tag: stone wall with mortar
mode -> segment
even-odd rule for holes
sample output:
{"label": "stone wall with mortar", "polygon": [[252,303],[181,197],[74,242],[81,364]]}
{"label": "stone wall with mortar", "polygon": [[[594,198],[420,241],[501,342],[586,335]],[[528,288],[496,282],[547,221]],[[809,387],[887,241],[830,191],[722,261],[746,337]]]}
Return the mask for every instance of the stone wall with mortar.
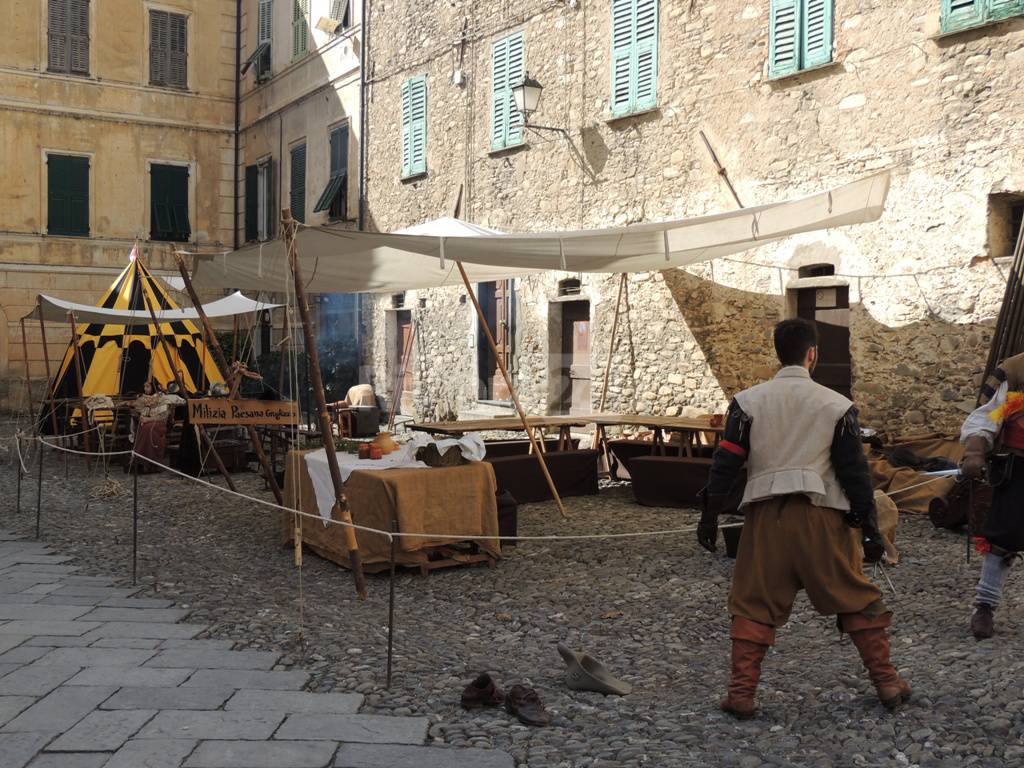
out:
{"label": "stone wall with mortar", "polygon": [[[590,0],[575,3],[393,0],[370,8],[367,201],[370,226],[387,231],[451,213],[461,187],[463,219],[507,231],[597,227],[703,214],[735,207],[699,136],[705,131],[746,205],[803,195],[888,166],[894,168],[888,207],[880,222],[794,238],[709,265],[629,277],[629,308],[613,358],[607,409],[659,413],[683,408],[720,409],[736,391],[770,375],[774,368],[769,332],[774,322],[794,312],[791,290],[801,265],[830,262],[849,289],[854,394],[865,422],[897,432],[916,428],[955,429],[974,396],[1003,289],[1009,240],[1001,212],[990,212],[990,195],[1024,193],[1018,84],[1024,73],[1024,20],[1019,18],[949,36],[939,36],[939,0],[836,0],[833,64],[776,81],[767,77],[768,0],[666,0],[660,3],[658,109],[614,121],[609,112],[610,2]],[[420,321],[414,381],[418,416],[449,416],[476,410],[475,322],[458,289],[407,295],[405,304]],[[569,137],[528,131],[521,148],[490,153],[490,59],[492,42],[518,29],[525,35],[526,69],[545,86],[535,123],[566,128]],[[515,365],[518,388],[531,411],[549,410],[549,316],[559,274],[518,281],[519,326]],[[428,173],[417,180],[400,180],[400,83],[415,74],[428,76]],[[614,276],[583,276],[583,297],[591,299],[594,408],[600,395],[618,282]],[[367,361],[379,391],[391,390],[395,355],[387,318],[390,296],[366,303]]]}

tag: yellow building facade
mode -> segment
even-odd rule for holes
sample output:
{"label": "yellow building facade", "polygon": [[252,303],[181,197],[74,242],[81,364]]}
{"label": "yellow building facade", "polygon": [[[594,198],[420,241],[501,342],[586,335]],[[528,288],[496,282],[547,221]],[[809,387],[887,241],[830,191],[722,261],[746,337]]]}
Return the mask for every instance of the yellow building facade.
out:
{"label": "yellow building facade", "polygon": [[[213,251],[234,247],[237,210],[235,149],[237,32],[241,15],[233,0],[23,0],[3,3],[0,18],[6,32],[0,58],[0,410],[25,410],[25,366],[19,320],[33,308],[38,292],[84,303],[94,303],[124,266],[134,242],[156,275],[174,275],[173,249]],[[42,344],[37,322],[26,323],[29,372],[41,391],[45,371]],[[61,357],[70,335],[69,328],[46,327],[50,362]]]}

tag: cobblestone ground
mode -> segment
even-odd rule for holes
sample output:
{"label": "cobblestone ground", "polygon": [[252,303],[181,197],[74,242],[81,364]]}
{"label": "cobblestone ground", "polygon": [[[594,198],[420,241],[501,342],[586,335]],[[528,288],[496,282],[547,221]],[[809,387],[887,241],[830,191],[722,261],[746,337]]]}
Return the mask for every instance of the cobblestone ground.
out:
{"label": "cobblestone ground", "polygon": [[[265,509],[173,477],[147,476],[140,478],[140,597],[173,600],[214,637],[236,641],[239,648],[280,652],[282,664],[311,670],[313,690],[365,694],[364,712],[428,717],[430,739],[452,745],[507,749],[521,766],[573,768],[623,766],[1001,766],[1024,765],[1020,579],[1011,574],[1006,605],[997,618],[997,638],[978,643],[966,631],[979,562],[976,555],[967,565],[964,536],[934,530],[925,518],[903,518],[897,535],[903,561],[889,572],[897,593],[883,587],[895,614],[893,659],[916,689],[915,702],[893,716],[878,705],[849,640],[838,637],[832,620],[816,616],[802,598],[765,664],[760,717],[740,724],[716,711],[728,677],[728,618],[725,607],[732,561],[700,551],[692,536],[576,543],[530,542],[509,550],[498,566],[398,576],[395,678],[391,691],[385,691],[387,577],[371,576],[369,600],[356,600],[349,573],[310,554],[300,574],[279,542],[278,519]],[[131,483],[117,468],[106,482],[100,469],[71,461],[66,480],[63,459],[48,454],[44,468],[42,538],[93,573],[130,575]],[[521,534],[585,533],[669,528],[696,522],[696,512],[643,508],[633,502],[628,485],[604,489],[599,497],[566,500],[570,518],[563,521],[551,503],[520,507]],[[555,716],[551,728],[527,729],[499,710],[468,714],[457,707],[461,687],[478,671],[487,669],[506,685],[524,681],[534,685]],[[635,686],[631,696],[616,698],[568,691],[555,645],[559,640],[590,652]],[[23,482],[21,514],[15,513],[16,466],[0,465],[0,527],[31,533],[35,509],[35,471]],[[259,479],[251,475],[237,477],[248,490],[261,494]]]}

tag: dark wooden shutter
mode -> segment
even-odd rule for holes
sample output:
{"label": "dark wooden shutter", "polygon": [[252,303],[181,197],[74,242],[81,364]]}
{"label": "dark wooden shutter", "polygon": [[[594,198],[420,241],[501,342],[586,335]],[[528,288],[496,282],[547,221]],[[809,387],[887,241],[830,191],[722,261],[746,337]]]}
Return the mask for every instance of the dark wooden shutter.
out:
{"label": "dark wooden shutter", "polygon": [[[349,160],[349,126],[345,124],[335,129],[332,133],[332,176],[339,179],[338,186],[331,203],[329,211],[329,218],[333,220],[347,219],[348,170]],[[338,155],[335,162],[335,151]]]}
{"label": "dark wooden shutter", "polygon": [[49,71],[65,72],[69,70],[68,9],[68,0],[48,0],[48,67]]}
{"label": "dark wooden shutter", "polygon": [[151,240],[184,242],[190,239],[191,234],[188,210],[188,187],[189,171],[187,167],[164,165],[151,165]]}
{"label": "dark wooden shutter", "polygon": [[290,204],[292,217],[298,221],[305,222],[305,191],[306,169],[306,146],[302,144],[291,149]]}
{"label": "dark wooden shutter", "polygon": [[180,14],[169,14],[168,25],[168,46],[167,85],[180,88],[186,88],[188,84],[187,75],[187,16]]}
{"label": "dark wooden shutter", "polygon": [[69,72],[77,74],[89,74],[89,0],[68,0],[68,28]]}
{"label": "dark wooden shutter", "polygon": [[58,155],[49,155],[47,159],[48,195],[48,217],[47,228],[48,234],[55,235],[88,236],[89,232],[89,158]]}
{"label": "dark wooden shutter", "polygon": [[168,62],[167,57],[169,26],[169,12],[150,10],[150,83],[154,85],[166,85],[168,76],[167,69]]}
{"label": "dark wooden shutter", "polygon": [[259,169],[257,165],[250,165],[245,167],[245,207],[244,238],[247,243],[258,239],[258,223]]}
{"label": "dark wooden shutter", "polygon": [[276,202],[276,196],[277,188],[274,183],[275,167],[275,161],[271,158],[267,163],[265,174],[266,182],[266,236],[268,239],[273,237],[276,230],[276,223],[279,217]]}

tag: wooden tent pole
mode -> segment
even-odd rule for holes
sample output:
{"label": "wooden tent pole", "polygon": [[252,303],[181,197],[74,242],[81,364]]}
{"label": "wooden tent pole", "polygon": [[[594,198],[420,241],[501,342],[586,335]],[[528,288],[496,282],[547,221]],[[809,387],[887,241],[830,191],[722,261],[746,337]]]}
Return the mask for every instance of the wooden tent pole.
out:
{"label": "wooden tent pole", "polygon": [[350,562],[359,598],[366,599],[366,584],[355,530],[349,527],[353,521],[344,491],[333,438],[331,418],[327,408],[325,392],[319,365],[318,351],[310,317],[309,308],[295,238],[297,225],[292,217],[290,207],[282,210],[283,234],[290,267],[294,281],[296,301],[300,314],[314,396],[316,400],[324,446],[336,500],[336,508],[347,525],[343,527]]}
{"label": "wooden tent pole", "polygon": [[620,316],[620,308],[625,286],[628,278],[626,273],[622,273],[620,279],[617,296],[613,325],[606,363],[604,379],[600,401],[599,412],[603,414],[606,404],[610,378],[610,372],[613,353],[617,339],[617,335]]}
{"label": "wooden tent pole", "polygon": [[409,337],[404,346],[401,366],[400,371],[396,371],[396,378],[393,390],[393,400],[389,415],[388,426],[388,432],[392,432],[400,403],[401,390],[399,388],[404,386],[404,381],[408,371],[408,366],[418,327],[418,323],[413,322],[411,331]]}
{"label": "wooden tent pole", "polygon": [[29,363],[25,321],[23,317],[20,321],[23,350],[25,373],[25,377],[27,400],[27,404],[30,420],[35,423],[35,417],[31,387],[31,379]]}
{"label": "wooden tent pole", "polygon": [[[41,302],[41,298],[37,297],[37,304],[39,312],[39,319],[43,353],[47,380],[47,387],[46,394],[49,398],[51,422],[54,436],[56,437],[58,430],[56,414],[56,404],[54,398],[57,382],[52,379],[50,363],[48,352],[44,321]],[[69,456],[65,452],[65,457]]]}
{"label": "wooden tent pole", "polygon": [[[177,383],[182,394],[185,395],[185,386],[183,377],[179,369],[174,364],[171,357],[170,346],[156,317],[152,304],[147,295],[146,287],[152,288],[152,284],[147,281],[148,285],[143,287],[142,292],[144,303],[150,316],[151,322],[156,329],[160,345],[163,351]],[[237,488],[216,448],[214,442],[203,425],[197,425],[197,432],[206,444],[217,468],[219,473],[223,476],[230,490],[237,492]],[[155,353],[151,357],[155,360]]]}
{"label": "wooden tent pole", "polygon": [[726,169],[720,162],[715,151],[703,130],[701,130],[700,136],[716,168],[717,173],[724,181],[737,204],[741,210],[745,207],[741,201],[729,177]]}
{"label": "wooden tent pole", "polygon": [[[175,258],[187,292],[200,318],[201,323],[208,340],[204,345],[204,357],[206,348],[212,343],[212,349],[222,372],[229,370],[221,348],[200,300],[191,281],[188,271],[180,254],[175,251]],[[259,463],[267,479],[278,505],[284,506],[284,497],[279,485],[262,446],[262,442],[254,426],[248,425],[247,430],[250,441]]]}
{"label": "wooden tent pole", "polygon": [[547,483],[560,512],[564,518],[568,516],[556,487],[547,467],[542,450],[538,445],[513,385],[504,361],[498,351],[495,339],[464,268],[461,262],[456,263],[463,281],[477,314],[480,323],[517,411]]}
{"label": "wooden tent pole", "polygon": [[89,438],[89,427],[85,401],[83,382],[83,366],[75,316],[73,312],[69,312],[68,316],[71,327],[76,376],[81,413],[81,424],[83,428],[83,440],[85,449],[87,453],[91,451],[91,442]]}

